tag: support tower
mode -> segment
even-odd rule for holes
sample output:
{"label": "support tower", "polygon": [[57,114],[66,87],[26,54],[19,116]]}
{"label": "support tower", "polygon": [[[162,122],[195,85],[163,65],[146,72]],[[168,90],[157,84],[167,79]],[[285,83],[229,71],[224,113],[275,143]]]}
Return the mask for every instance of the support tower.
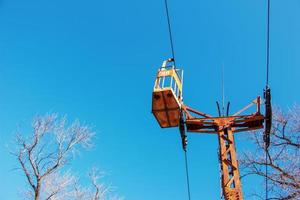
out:
{"label": "support tower", "polygon": [[[186,150],[186,140],[185,129],[187,132],[215,134],[218,136],[219,144],[219,157],[222,175],[221,176],[221,184],[223,195],[226,200],[243,200],[238,163],[234,138],[234,134],[238,132],[244,132],[263,128],[263,125],[265,118],[260,112],[260,97],[256,98],[248,105],[236,113],[230,116],[223,116],[215,117],[196,110],[189,107],[183,103],[182,92],[183,71],[175,68],[175,65],[168,66],[175,60],[169,59],[162,64],[162,66],[158,71],[152,96],[152,112],[162,128],[179,127],[182,140],[183,149]],[[257,109],[252,114],[242,115],[242,113],[255,105]]]}

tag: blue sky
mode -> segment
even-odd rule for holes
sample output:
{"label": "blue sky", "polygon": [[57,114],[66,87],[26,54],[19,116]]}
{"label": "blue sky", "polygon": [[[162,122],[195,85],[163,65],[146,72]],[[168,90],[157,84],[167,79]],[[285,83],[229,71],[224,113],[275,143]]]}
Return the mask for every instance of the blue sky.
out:
{"label": "blue sky", "polygon": [[[186,188],[183,156],[177,129],[160,129],[151,112],[151,94],[157,69],[164,59],[171,57],[163,0],[144,1],[138,0],[116,1],[103,0],[99,1],[56,0],[42,1],[0,0],[0,153],[0,200],[14,200],[21,199],[17,192],[24,186],[25,180],[21,173],[12,170],[16,164],[15,159],[9,155],[7,147],[10,145],[18,125],[27,127],[33,115],[54,112],[67,115],[70,120],[78,119],[93,126],[97,134],[95,149],[80,154],[73,163],[72,169],[83,176],[91,165],[96,165],[109,174],[104,180],[115,186],[118,193],[130,200],[179,200],[186,199]],[[262,92],[265,82],[266,14],[266,1],[258,0],[217,0],[205,1],[193,0],[189,1],[169,0],[170,11],[173,28],[177,65],[185,69],[184,92],[184,101],[188,105],[210,114],[216,114],[215,101],[221,98],[221,65],[225,67],[225,98],[231,101],[232,112],[241,108]],[[300,77],[300,2],[296,0],[279,1],[272,0],[271,10],[270,81],[273,94],[273,103],[286,108],[300,101],[298,81]],[[197,135],[189,134],[189,150],[191,187],[192,199],[216,200],[220,197],[219,176],[219,167],[217,157],[217,137],[209,135]],[[261,184],[253,179],[244,179],[243,184],[244,194]],[[237,136],[237,147],[239,153],[250,147],[242,137]]]}

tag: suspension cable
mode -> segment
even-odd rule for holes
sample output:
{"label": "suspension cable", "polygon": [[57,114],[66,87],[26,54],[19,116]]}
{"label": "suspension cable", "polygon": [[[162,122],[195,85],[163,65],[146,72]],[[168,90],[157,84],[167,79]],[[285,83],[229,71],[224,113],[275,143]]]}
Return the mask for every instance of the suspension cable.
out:
{"label": "suspension cable", "polygon": [[269,53],[270,55],[269,51],[270,47],[269,48],[270,44],[270,0],[268,0],[267,15],[267,61],[266,76],[266,85],[268,88],[269,84]]}
{"label": "suspension cable", "polygon": [[184,120],[185,118],[182,110],[181,109],[180,113],[179,130],[181,138],[182,146],[184,152],[185,162],[185,169],[187,185],[188,199],[191,200],[190,191],[189,171],[188,165],[187,150],[187,136],[185,132],[185,124]]}
{"label": "suspension cable", "polygon": [[174,66],[176,69],[176,63],[175,54],[173,40],[172,31],[170,17],[169,13],[168,0],[163,1],[165,2],[166,18],[167,16],[168,29],[170,42],[172,57],[174,60]]}
{"label": "suspension cable", "polygon": [[190,189],[189,177],[188,162],[187,155],[187,151],[184,151],[185,159],[185,166],[186,172],[187,186],[188,195],[188,199],[191,200]]}
{"label": "suspension cable", "polygon": [[265,166],[265,174],[266,172],[265,183],[266,186],[265,191],[266,189],[265,193],[265,196],[266,200],[268,200],[268,156],[267,151],[268,153],[268,148],[266,144],[265,147],[265,163],[266,161]]}
{"label": "suspension cable", "polygon": [[[265,93],[266,91],[265,98],[270,98],[270,96],[268,97],[266,97],[266,95],[270,95],[269,81],[269,72],[270,54],[270,0],[267,0],[267,41],[267,53],[266,76],[266,86]],[[270,143],[270,127],[269,130],[264,133],[265,134],[264,138],[265,142],[265,175],[266,173],[265,180],[265,199],[268,200],[268,150]],[[266,102],[270,105],[265,105],[270,107],[271,105],[270,102]],[[268,122],[271,123],[270,121]],[[268,117],[270,117],[269,115]],[[267,119],[269,120],[271,119]]]}
{"label": "suspension cable", "polygon": [[[166,15],[167,19],[168,27],[169,36],[171,51],[174,64],[175,69],[176,67],[176,63],[175,54],[173,38],[172,31],[171,22],[169,13],[168,0],[164,0],[165,6]],[[185,161],[185,167],[186,177],[187,185],[188,199],[191,200],[190,189],[189,173],[188,166],[188,161],[186,147],[186,137],[184,127],[181,127],[184,129],[180,130],[183,132],[181,134],[184,153]]]}

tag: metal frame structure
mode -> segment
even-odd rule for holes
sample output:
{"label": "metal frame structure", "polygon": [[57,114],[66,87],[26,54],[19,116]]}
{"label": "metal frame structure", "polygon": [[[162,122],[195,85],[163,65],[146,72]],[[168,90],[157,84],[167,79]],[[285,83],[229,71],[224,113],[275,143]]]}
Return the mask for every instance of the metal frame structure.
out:
{"label": "metal frame structure", "polygon": [[[190,108],[185,105],[182,105],[182,109],[185,114],[185,124],[187,132],[202,133],[209,133],[218,135],[219,145],[219,159],[221,167],[222,176],[221,177],[222,189],[225,200],[243,200],[240,177],[239,173],[237,156],[236,155],[236,150],[234,138],[234,133],[239,132],[250,131],[258,129],[263,128],[264,116],[260,112],[260,97],[257,97],[252,103],[245,107],[241,110],[231,116],[213,117],[209,115],[196,110]],[[239,115],[254,105],[256,105],[256,112],[249,115]]]}
{"label": "metal frame structure", "polygon": [[[167,66],[168,63],[174,62],[173,58],[168,60],[164,61],[162,66],[158,71],[152,97],[152,112],[162,128],[179,127],[183,148],[186,152],[187,138],[185,132],[202,133],[217,134],[219,142],[219,159],[222,173],[221,180],[222,189],[225,200],[243,200],[236,150],[234,138],[234,133],[239,132],[253,131],[264,127],[265,116],[262,115],[260,111],[261,101],[260,97],[255,98],[251,103],[232,115],[228,117],[229,107],[228,103],[227,116],[223,116],[215,117],[191,108],[184,104],[182,100],[182,85],[183,71],[181,71],[181,76],[179,76],[174,66]],[[256,106],[256,111],[251,114],[243,115],[241,114],[253,106]],[[168,76],[170,79],[170,84],[165,85],[165,81]]]}

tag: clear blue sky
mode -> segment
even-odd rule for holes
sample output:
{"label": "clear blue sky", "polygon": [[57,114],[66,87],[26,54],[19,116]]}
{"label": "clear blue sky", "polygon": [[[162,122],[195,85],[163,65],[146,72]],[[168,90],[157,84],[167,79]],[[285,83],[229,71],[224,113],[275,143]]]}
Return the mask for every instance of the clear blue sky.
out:
{"label": "clear blue sky", "polygon": [[[15,159],[9,155],[7,147],[11,142],[18,124],[26,127],[34,115],[55,112],[68,115],[70,120],[79,119],[94,126],[97,132],[96,147],[91,151],[81,153],[73,163],[73,169],[83,176],[90,166],[96,165],[110,174],[105,180],[118,188],[118,193],[130,200],[186,200],[186,188],[183,157],[177,129],[160,129],[151,113],[151,95],[156,71],[163,60],[171,56],[170,51],[163,0],[144,1],[140,0],[112,1],[107,0],[95,1],[60,0],[42,1],[0,0],[0,178],[0,200],[14,200],[21,199],[17,192],[24,186],[25,180],[21,173],[12,170],[16,164]],[[266,0],[215,0],[205,1],[193,0],[189,1],[169,0],[177,63],[185,69],[184,98],[186,104],[211,114],[216,114],[215,101],[220,99],[221,89],[221,64],[225,66],[225,81],[226,99],[231,101],[232,111],[239,109],[262,92],[265,80]],[[271,21],[271,47],[270,78],[274,104],[287,108],[295,103],[300,102],[299,83],[300,73],[300,0],[272,0]],[[219,167],[217,157],[217,140],[216,136],[200,135],[189,135],[189,152],[192,199],[217,200],[220,194],[219,179]],[[260,182],[246,178],[243,182],[243,192],[248,193],[255,187],[259,187]],[[237,143],[238,153],[250,147],[240,136]]]}

